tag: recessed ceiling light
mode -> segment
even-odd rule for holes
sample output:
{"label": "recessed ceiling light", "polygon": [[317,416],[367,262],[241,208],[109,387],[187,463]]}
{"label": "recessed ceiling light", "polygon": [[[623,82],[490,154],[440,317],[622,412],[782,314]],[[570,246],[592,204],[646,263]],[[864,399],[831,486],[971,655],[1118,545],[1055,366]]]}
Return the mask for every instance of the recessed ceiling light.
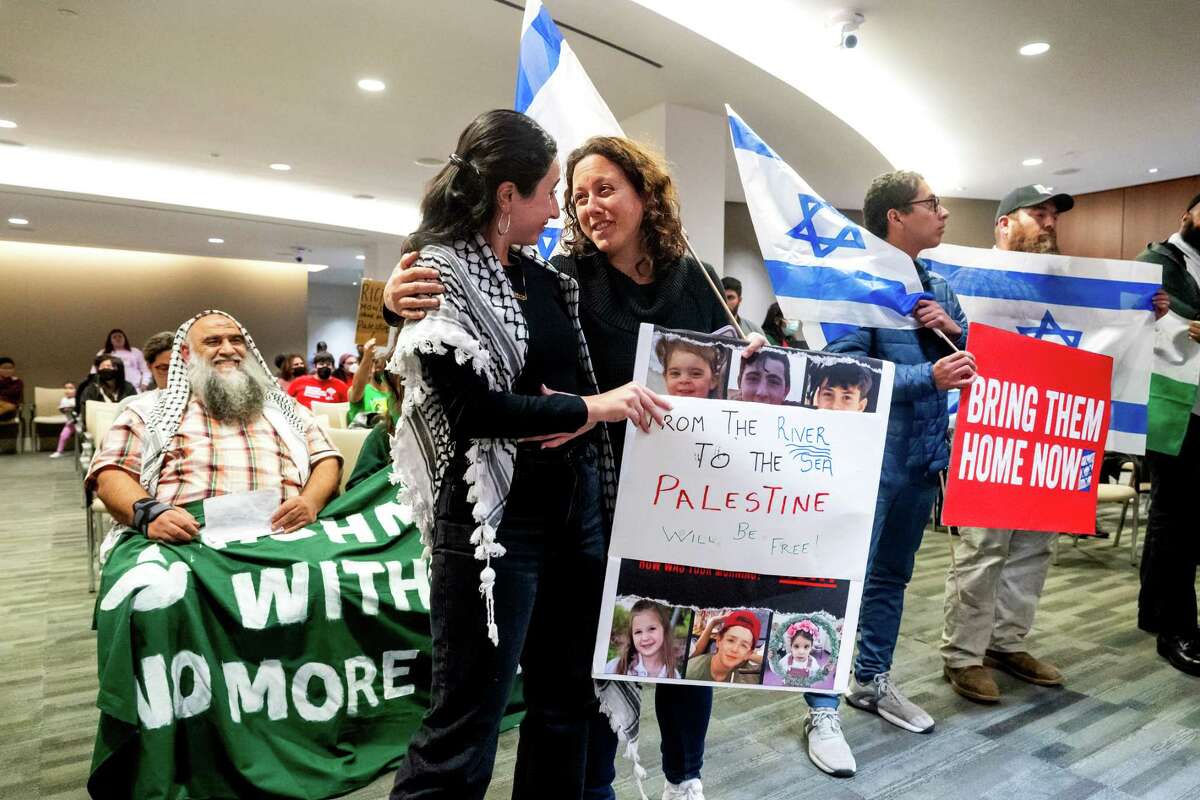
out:
{"label": "recessed ceiling light", "polygon": [[6,75],[0,75],[0,88],[6,88],[14,86],[18,83],[16,80],[10,76]]}
{"label": "recessed ceiling light", "polygon": [[1149,168],[1148,171],[1150,174],[1154,174],[1158,172],[1160,170],[1156,167],[1152,167],[1154,168]]}
{"label": "recessed ceiling light", "polygon": [[364,91],[374,93],[383,92],[386,88],[386,84],[380,80],[372,78],[359,79],[357,83],[358,88]]}
{"label": "recessed ceiling light", "polygon": [[310,264],[306,266],[307,272],[314,273],[322,271],[328,269],[328,265],[316,264]]}
{"label": "recessed ceiling light", "polygon": [[14,129],[18,127],[17,123],[13,121],[4,119],[0,119],[0,128],[10,129]]}
{"label": "recessed ceiling light", "polygon": [[20,217],[10,217],[7,221],[10,225],[21,226],[28,225],[29,223],[28,219]]}
{"label": "recessed ceiling light", "polygon": [[57,9],[58,13],[63,16],[68,17],[78,17],[78,12],[72,9],[63,7]]}
{"label": "recessed ceiling light", "polygon": [[362,200],[372,200],[376,199],[374,195],[362,193],[352,195],[353,199]]}
{"label": "recessed ceiling light", "polygon": [[1043,164],[1043,159],[1035,157],[1030,157],[1032,158],[1027,158],[1022,161],[1023,166],[1037,166]]}
{"label": "recessed ceiling light", "polygon": [[21,147],[25,146],[23,143],[15,140],[7,139],[0,139],[0,145],[7,146],[17,147]]}
{"label": "recessed ceiling light", "polygon": [[356,281],[351,284],[354,286],[358,286],[358,282]]}
{"label": "recessed ceiling light", "polygon": [[210,237],[207,241],[212,244],[223,244],[225,240],[222,238],[214,237]]}
{"label": "recessed ceiling light", "polygon": [[1019,53],[1024,56],[1034,56],[1044,54],[1050,49],[1050,45],[1045,42],[1033,42],[1024,45],[1019,48]]}
{"label": "recessed ceiling light", "polygon": [[355,256],[356,260],[363,261],[367,258],[364,254],[358,254]]}
{"label": "recessed ceiling light", "polygon": [[430,157],[423,157],[415,160],[414,163],[419,166],[429,168],[441,167],[445,161],[441,159]]}
{"label": "recessed ceiling light", "polygon": [[284,163],[280,162],[277,162],[269,164],[269,168],[276,171],[280,171],[284,172],[289,171],[292,169],[291,165]]}
{"label": "recessed ceiling light", "polygon": [[954,191],[959,192],[965,191],[965,187],[963,186],[956,186],[955,188],[954,186]]}

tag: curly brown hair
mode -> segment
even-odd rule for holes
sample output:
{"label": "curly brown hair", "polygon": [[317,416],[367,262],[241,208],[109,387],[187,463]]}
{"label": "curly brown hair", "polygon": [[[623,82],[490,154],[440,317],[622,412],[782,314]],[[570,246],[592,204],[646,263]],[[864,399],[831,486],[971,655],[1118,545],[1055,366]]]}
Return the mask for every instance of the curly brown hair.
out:
{"label": "curly brown hair", "polygon": [[651,261],[655,272],[678,261],[687,252],[680,215],[678,193],[662,159],[638,143],[623,137],[598,136],[590,139],[570,154],[566,166],[566,219],[562,240],[571,256],[579,257],[596,253],[596,247],[583,232],[572,201],[574,169],[581,160],[591,155],[601,155],[620,168],[643,201],[644,211],[640,229],[644,248]]}

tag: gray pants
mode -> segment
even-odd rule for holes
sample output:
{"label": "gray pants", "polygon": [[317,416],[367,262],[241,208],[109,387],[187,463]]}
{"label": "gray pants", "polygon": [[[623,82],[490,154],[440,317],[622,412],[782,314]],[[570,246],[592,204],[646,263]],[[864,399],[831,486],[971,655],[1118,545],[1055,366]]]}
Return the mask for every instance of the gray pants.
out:
{"label": "gray pants", "polygon": [[941,653],[946,664],[952,668],[980,665],[987,649],[1003,652],[1023,651],[1023,640],[1031,628],[1050,562],[1054,534],[1003,529],[963,527],[954,552],[955,556],[946,579],[944,615],[945,619]]}

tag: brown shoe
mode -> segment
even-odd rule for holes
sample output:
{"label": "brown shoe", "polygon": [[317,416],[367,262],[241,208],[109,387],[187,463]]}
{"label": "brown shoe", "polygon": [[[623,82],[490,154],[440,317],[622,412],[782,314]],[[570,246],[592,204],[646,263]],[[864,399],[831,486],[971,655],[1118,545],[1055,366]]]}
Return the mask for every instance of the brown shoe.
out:
{"label": "brown shoe", "polygon": [[988,669],[979,665],[971,665],[960,668],[954,668],[944,665],[944,676],[955,692],[968,699],[982,703],[997,703],[1000,699],[1000,690]]}
{"label": "brown shoe", "polygon": [[1048,663],[1038,659],[1027,652],[1018,652],[1006,653],[987,649],[983,662],[991,667],[1005,671],[1020,679],[1036,685],[1047,686],[1062,686],[1064,675],[1059,669]]}

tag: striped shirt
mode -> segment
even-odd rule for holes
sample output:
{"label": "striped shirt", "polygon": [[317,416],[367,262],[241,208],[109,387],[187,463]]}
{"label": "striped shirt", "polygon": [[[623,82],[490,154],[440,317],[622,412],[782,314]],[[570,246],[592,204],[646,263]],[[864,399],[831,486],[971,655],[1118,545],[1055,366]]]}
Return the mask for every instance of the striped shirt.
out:
{"label": "striped shirt", "polygon": [[[300,472],[285,442],[265,416],[260,415],[249,423],[219,421],[211,417],[194,396],[188,403],[176,434],[166,449],[156,499],[177,507],[216,496],[271,488],[281,490],[281,502],[299,494],[303,486]],[[108,468],[118,468],[140,479],[144,424],[137,414],[127,410],[120,414],[104,438],[91,464],[86,481],[88,487],[94,489],[97,473]],[[306,433],[310,465],[329,457],[342,457],[320,426],[313,423]]]}

